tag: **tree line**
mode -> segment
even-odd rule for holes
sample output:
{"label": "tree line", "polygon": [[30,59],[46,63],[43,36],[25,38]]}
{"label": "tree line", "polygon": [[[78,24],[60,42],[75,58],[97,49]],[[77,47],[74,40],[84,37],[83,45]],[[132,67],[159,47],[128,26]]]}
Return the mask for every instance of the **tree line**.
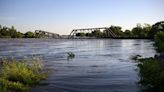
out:
{"label": "tree line", "polygon": [[[132,28],[132,30],[126,30],[124,32],[120,26],[115,26],[111,25],[109,29],[113,31],[117,36],[125,38],[142,38],[153,39],[155,34],[160,31],[164,31],[164,21],[159,21],[161,22],[158,22],[152,25],[148,24],[140,25],[142,24],[137,24],[136,27]],[[14,27],[13,25],[10,29],[10,27],[3,26],[3,28],[0,24],[0,38],[38,38],[38,37],[34,35],[36,34],[30,31],[26,32],[27,33],[22,33],[18,31],[14,28]],[[76,34],[77,37],[87,37],[85,36],[89,37],[104,38],[112,37],[113,36],[109,35],[107,30],[99,31],[101,30],[95,30],[90,33],[79,32],[77,33]]]}
{"label": "tree line", "polygon": [[2,27],[0,24],[0,38],[35,38],[35,36],[33,32],[29,31],[25,33],[22,33],[18,31],[13,27],[15,26],[10,27],[12,28],[4,26]]}
{"label": "tree line", "polygon": [[[161,22],[158,22],[152,25],[148,24],[140,25],[142,24],[137,24],[137,26],[133,28],[131,29],[133,30],[126,30],[124,32],[120,26],[110,26],[110,28],[108,28],[114,32],[112,33],[114,33],[120,37],[127,38],[146,38],[153,39],[155,34],[159,31],[164,31],[164,21],[159,21]],[[110,35],[108,35],[106,30],[101,31],[99,30],[95,30],[90,33],[79,32],[77,33],[76,34],[77,37],[83,37],[87,36],[92,37],[100,38],[113,37]]]}

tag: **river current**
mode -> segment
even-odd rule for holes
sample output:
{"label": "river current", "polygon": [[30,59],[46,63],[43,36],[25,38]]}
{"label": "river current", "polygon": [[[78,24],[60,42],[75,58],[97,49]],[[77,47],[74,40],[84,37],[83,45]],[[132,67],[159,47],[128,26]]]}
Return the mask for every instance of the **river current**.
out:
{"label": "river current", "polygon": [[[130,59],[131,56],[140,54],[144,57],[149,57],[154,56],[155,52],[153,46],[153,42],[149,40],[137,40],[103,39],[54,39],[0,39],[0,58],[8,57],[12,57],[17,59],[21,59],[25,57],[34,56],[41,56],[47,68],[51,70],[48,79],[44,80],[36,87],[32,88],[32,92],[138,92],[139,90],[137,83],[139,79],[136,63]],[[75,54],[75,58],[69,59],[68,58],[67,52],[72,52]]]}

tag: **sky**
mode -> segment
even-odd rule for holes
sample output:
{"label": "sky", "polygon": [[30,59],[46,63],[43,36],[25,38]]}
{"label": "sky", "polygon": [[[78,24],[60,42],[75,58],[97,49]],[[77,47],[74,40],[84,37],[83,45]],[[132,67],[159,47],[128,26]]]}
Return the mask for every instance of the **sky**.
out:
{"label": "sky", "polygon": [[131,29],[136,26],[137,22],[142,24],[146,23],[153,24],[159,21],[164,21],[164,0],[0,0],[0,25],[9,27],[13,26],[19,31],[24,33],[25,32],[29,31],[42,30],[50,32],[59,33],[57,34],[65,35],[69,34],[73,29],[82,28],[104,27],[110,27],[111,25],[120,26],[121,26],[123,30],[127,29]]}

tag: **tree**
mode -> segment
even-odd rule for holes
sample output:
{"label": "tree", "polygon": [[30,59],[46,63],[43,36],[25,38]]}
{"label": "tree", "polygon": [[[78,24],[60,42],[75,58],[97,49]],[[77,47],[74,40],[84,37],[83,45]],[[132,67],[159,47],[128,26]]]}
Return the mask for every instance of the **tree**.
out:
{"label": "tree", "polygon": [[16,38],[17,36],[17,32],[15,28],[14,27],[13,25],[10,29],[9,27],[9,31],[11,38]]}
{"label": "tree", "polygon": [[132,36],[132,32],[129,30],[125,30],[124,35],[126,37],[131,37]]}
{"label": "tree", "polygon": [[34,38],[34,33],[30,31],[29,31],[25,33],[24,36],[26,38]]}
{"label": "tree", "polygon": [[86,34],[82,32],[80,33],[76,33],[76,36],[84,37]]}
{"label": "tree", "polygon": [[115,34],[119,36],[123,36],[123,32],[121,27],[119,26],[113,26],[113,24],[110,28]]}
{"label": "tree", "polygon": [[143,38],[147,38],[148,36],[149,31],[151,30],[151,26],[149,24],[145,24],[143,27],[141,24],[137,24],[137,26],[132,29],[132,33],[134,37]]}
{"label": "tree", "polygon": [[143,28],[144,36],[147,37],[148,37],[148,35],[152,27],[150,24],[144,24]]}
{"label": "tree", "polygon": [[85,34],[87,37],[91,37],[93,35],[91,33],[87,33]]}
{"label": "tree", "polygon": [[17,32],[16,35],[17,38],[22,38],[24,36],[23,33],[19,32]]}
{"label": "tree", "polygon": [[10,38],[11,36],[10,35],[9,28],[8,28],[4,26],[1,30],[1,36],[4,37]]}
{"label": "tree", "polygon": [[156,33],[160,31],[163,31],[164,33],[164,21],[160,21],[160,22],[155,23],[152,27],[149,33],[148,34],[149,38],[152,38],[153,39]]}
{"label": "tree", "polygon": [[0,39],[2,37],[1,32],[2,26],[0,24]]}
{"label": "tree", "polygon": [[0,24],[0,32],[2,28],[2,27]]}
{"label": "tree", "polygon": [[103,33],[99,30],[94,30],[91,34],[93,35],[91,36],[98,37],[102,37],[103,35]]}
{"label": "tree", "polygon": [[14,27],[13,25],[11,28],[7,27],[4,26],[3,28],[0,24],[0,38],[19,38],[23,37],[23,33],[19,32],[18,33]]}

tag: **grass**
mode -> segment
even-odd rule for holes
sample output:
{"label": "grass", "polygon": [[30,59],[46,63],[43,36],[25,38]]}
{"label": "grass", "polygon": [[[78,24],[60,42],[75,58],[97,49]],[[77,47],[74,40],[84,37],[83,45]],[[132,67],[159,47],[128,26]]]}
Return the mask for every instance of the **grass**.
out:
{"label": "grass", "polygon": [[26,60],[21,61],[17,61],[13,59],[11,60],[4,59],[0,69],[0,91],[5,92],[28,92],[32,86],[36,85],[37,84],[42,80],[47,78],[47,73],[43,71],[44,69],[43,65],[41,61],[35,59],[35,61],[33,58],[32,62],[24,61]]}
{"label": "grass", "polygon": [[145,92],[164,92],[164,68],[160,66],[160,61],[156,60],[158,59],[150,58],[142,58],[137,60],[138,62],[139,73],[140,79],[139,83],[142,91]]}

